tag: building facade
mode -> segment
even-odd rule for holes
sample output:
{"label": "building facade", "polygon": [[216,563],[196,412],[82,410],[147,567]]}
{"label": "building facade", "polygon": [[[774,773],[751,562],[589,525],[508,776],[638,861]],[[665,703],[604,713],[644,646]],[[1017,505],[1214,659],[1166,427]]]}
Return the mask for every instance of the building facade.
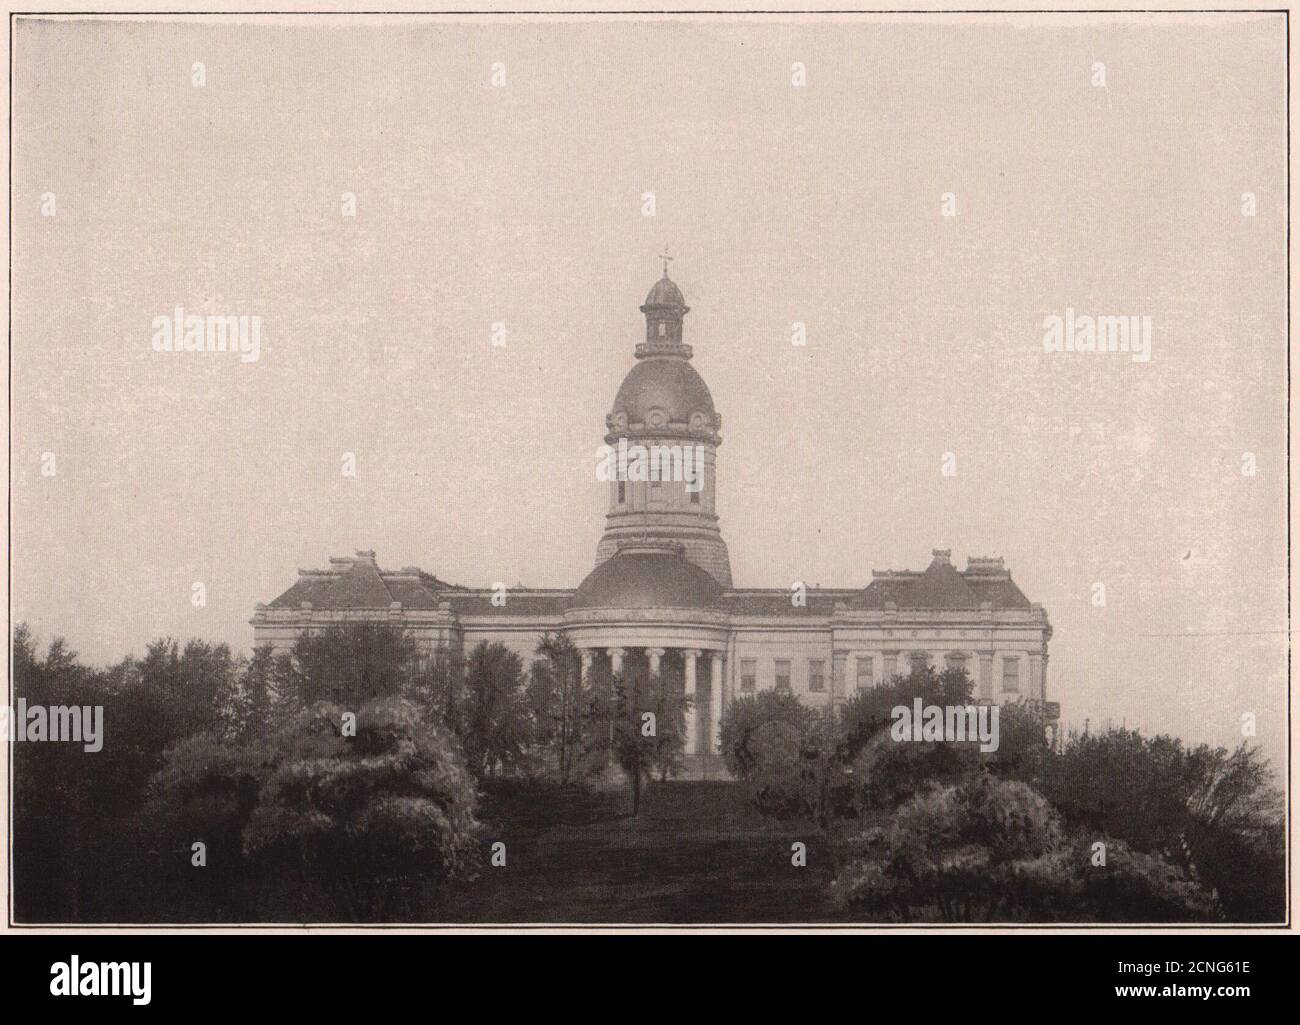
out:
{"label": "building facade", "polygon": [[969,671],[981,702],[1047,701],[1047,663],[1051,627],[1043,606],[1028,602],[1000,558],[969,558],[965,570],[955,567],[948,549],[935,549],[923,571],[875,571],[865,587],[752,589],[735,587],[716,507],[716,475],[722,423],[683,335],[686,301],[666,271],[642,304],[646,335],[604,421],[612,462],[605,529],[596,547],[594,568],[576,588],[495,590],[452,585],[419,569],[380,570],[373,550],[333,559],[325,570],[300,570],[297,582],[268,605],[258,604],[252,622],[255,644],[286,650],[300,633],[347,621],[376,620],[401,624],[429,655],[440,648],[468,650],[482,641],[503,643],[530,665],[543,633],[565,633],[582,652],[583,672],[610,681],[617,674],[655,672],[692,699],[686,742],[687,754],[717,753],[720,716],[728,702],[762,690],[785,689],[807,703],[825,708],[921,663],[940,669],[957,665]]}

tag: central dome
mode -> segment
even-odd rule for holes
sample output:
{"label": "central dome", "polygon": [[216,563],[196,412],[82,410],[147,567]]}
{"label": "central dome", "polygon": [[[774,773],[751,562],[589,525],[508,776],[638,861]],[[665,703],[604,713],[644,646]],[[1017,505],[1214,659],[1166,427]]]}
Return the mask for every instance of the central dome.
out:
{"label": "central dome", "polygon": [[708,572],[676,553],[647,546],[623,549],[595,568],[584,580],[575,593],[572,608],[644,609],[657,608],[707,608],[712,606],[721,594],[721,587]]}
{"label": "central dome", "polygon": [[676,358],[650,358],[641,361],[627,374],[616,396],[613,407],[614,415],[625,414],[627,424],[652,424],[655,419],[654,412],[661,414],[665,423],[692,423],[692,414],[702,414],[705,424],[712,426],[716,416],[713,401],[707,385],[690,363]]}

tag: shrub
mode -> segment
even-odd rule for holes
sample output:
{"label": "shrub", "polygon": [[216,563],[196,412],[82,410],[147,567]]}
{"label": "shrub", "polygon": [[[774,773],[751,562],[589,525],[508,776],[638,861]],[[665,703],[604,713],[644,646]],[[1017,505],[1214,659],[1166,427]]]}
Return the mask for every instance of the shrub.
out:
{"label": "shrub", "polygon": [[303,710],[265,738],[231,750],[211,736],[194,738],[169,751],[166,765],[152,782],[151,811],[163,832],[164,850],[186,855],[193,839],[205,842],[212,876],[244,880],[235,905],[240,915],[265,914],[264,898],[272,901],[271,917],[284,911],[306,920],[371,921],[409,914],[438,882],[473,870],[476,791],[452,741],[442,729],[424,721],[411,701],[389,697],[367,703],[357,712],[355,736],[343,735],[343,708],[323,702]]}
{"label": "shrub", "polygon": [[1043,791],[1072,825],[1100,837],[1123,841],[1126,849],[1176,861],[1218,894],[1228,920],[1242,922],[1282,921],[1285,915],[1285,845],[1282,794],[1273,786],[1274,774],[1257,749],[1242,745],[1234,751],[1202,745],[1186,749],[1179,740],[1166,736],[1147,738],[1134,731],[1114,729],[1096,735],[1071,735],[1061,755],[1048,761],[1043,776]]}
{"label": "shrub", "polygon": [[1045,920],[1205,921],[1215,916],[1212,896],[1176,866],[1159,857],[1131,852],[1120,843],[1109,852],[1106,866],[1092,865],[1090,844],[1082,839],[1066,841],[1060,819],[1043,796],[1022,782],[1002,780],[983,772],[954,786],[932,787],[901,804],[886,825],[870,828],[851,841],[849,858],[833,885],[834,898],[844,906],[899,920],[940,919],[947,921]]}
{"label": "shrub", "polygon": [[720,742],[725,764],[743,782],[752,801],[761,812],[778,818],[807,817],[824,824],[832,799],[838,768],[834,762],[824,714],[802,704],[790,693],[766,691],[734,702],[723,715],[720,728]]}

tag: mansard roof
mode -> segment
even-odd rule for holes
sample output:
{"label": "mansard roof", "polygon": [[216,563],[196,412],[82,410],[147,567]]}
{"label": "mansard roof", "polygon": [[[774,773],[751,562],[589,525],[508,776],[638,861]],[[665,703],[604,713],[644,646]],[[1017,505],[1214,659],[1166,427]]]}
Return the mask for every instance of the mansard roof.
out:
{"label": "mansard roof", "polygon": [[951,562],[949,549],[935,549],[930,566],[924,572],[904,571],[874,571],[873,580],[861,595],[857,608],[882,609],[891,603],[900,609],[979,609],[987,601],[993,609],[1029,609],[1032,605],[1013,581],[1000,558],[970,558],[965,571],[958,571]]}
{"label": "mansard roof", "polygon": [[665,607],[712,607],[732,615],[770,617],[797,615],[830,616],[840,604],[851,610],[883,610],[891,605],[901,610],[978,610],[987,602],[993,610],[1031,609],[1031,603],[1014,583],[1000,558],[970,558],[964,571],[952,566],[949,550],[937,550],[925,571],[873,571],[873,580],[865,589],[807,586],[802,606],[793,605],[791,588],[720,590],[708,575],[678,555],[624,551],[595,570],[578,590],[508,587],[505,605],[493,605],[494,589],[456,586],[411,566],[395,572],[379,569],[373,551],[358,552],[354,557],[331,557],[329,570],[299,570],[299,580],[270,604],[271,608],[301,608],[305,603],[318,610],[389,610],[397,603],[405,610],[448,608],[459,616],[559,617],[574,606]]}
{"label": "mansard roof", "polygon": [[379,570],[373,551],[362,551],[351,557],[334,557],[328,570],[300,570],[298,581],[269,604],[273,608],[299,608],[306,602],[314,609],[333,610],[362,609],[388,609],[398,602],[405,609],[436,609],[443,598],[442,592],[465,590],[414,568],[391,571]]}

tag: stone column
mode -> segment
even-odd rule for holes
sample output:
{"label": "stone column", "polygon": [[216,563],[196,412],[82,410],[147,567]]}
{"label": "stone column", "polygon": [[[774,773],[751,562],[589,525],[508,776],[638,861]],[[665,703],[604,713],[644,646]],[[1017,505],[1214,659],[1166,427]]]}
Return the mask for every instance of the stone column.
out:
{"label": "stone column", "polygon": [[703,653],[698,649],[685,649],[683,653],[685,663],[684,682],[684,690],[687,706],[685,713],[685,735],[684,754],[689,755],[697,755],[697,722],[698,710],[695,704],[697,659]]}
{"label": "stone column", "polygon": [[611,661],[611,676],[609,700],[609,738],[611,753],[614,744],[616,705],[616,694],[614,688],[614,678],[623,672],[623,660],[626,653],[624,648],[608,648],[607,652]]}
{"label": "stone column", "polygon": [[593,650],[589,648],[580,648],[581,660],[581,680],[584,685],[589,685],[591,681],[591,676],[594,654]]}
{"label": "stone column", "polygon": [[661,648],[646,648],[645,651],[649,661],[649,671],[652,676],[656,676],[660,673],[661,659],[665,653],[665,649]]}
{"label": "stone column", "polygon": [[710,693],[711,719],[709,746],[711,753],[720,754],[720,723],[722,712],[723,656],[720,652],[713,652],[711,659],[711,689]]}

